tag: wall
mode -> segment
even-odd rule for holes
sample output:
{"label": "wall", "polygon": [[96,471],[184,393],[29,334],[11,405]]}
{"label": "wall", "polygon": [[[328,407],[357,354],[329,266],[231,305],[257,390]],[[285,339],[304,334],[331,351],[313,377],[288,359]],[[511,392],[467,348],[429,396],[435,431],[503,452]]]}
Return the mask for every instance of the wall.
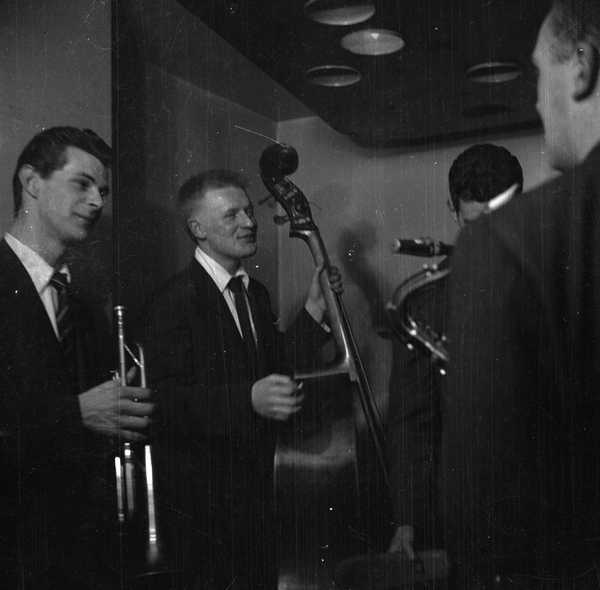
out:
{"label": "wall", "polygon": [[[303,191],[310,202],[313,214],[334,264],[341,268],[345,279],[345,301],[363,358],[367,366],[376,395],[384,403],[390,366],[390,342],[387,336],[384,306],[402,280],[419,269],[426,259],[393,255],[390,247],[394,238],[429,236],[446,242],[454,239],[457,227],[446,203],[448,196],[448,171],[453,160],[466,147],[478,142],[490,142],[503,145],[518,157],[524,170],[526,188],[536,185],[550,174],[544,161],[541,135],[530,135],[474,139],[457,144],[431,145],[419,150],[366,149],[357,146],[350,139],[335,132],[315,117],[279,123],[278,140],[296,147],[301,164],[292,179]],[[280,232],[279,262],[280,286],[279,299],[285,324],[301,303],[298,293],[303,293],[313,268],[308,249],[300,240],[288,240],[286,229]]]}
{"label": "wall", "polygon": [[19,0],[6,0],[0,3],[0,36],[2,40],[0,78],[0,232],[4,232],[12,219],[12,202],[11,179],[17,157],[27,141],[42,128],[57,125],[71,125],[92,128],[109,142],[111,137],[111,55],[110,1],[106,0],[91,2],[87,0],[71,0],[67,2],[56,2],[52,0],[23,1]]}

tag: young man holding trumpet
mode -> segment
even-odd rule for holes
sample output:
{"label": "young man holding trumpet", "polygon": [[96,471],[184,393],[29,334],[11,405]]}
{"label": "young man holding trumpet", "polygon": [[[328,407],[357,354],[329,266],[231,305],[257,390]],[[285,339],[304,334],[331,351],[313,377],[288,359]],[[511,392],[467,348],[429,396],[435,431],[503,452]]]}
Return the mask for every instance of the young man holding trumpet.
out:
{"label": "young man holding trumpet", "polygon": [[56,126],[38,133],[25,147],[18,160],[13,179],[15,219],[0,245],[0,464],[5,484],[1,488],[0,537],[1,573],[9,588],[25,589],[114,588],[101,572],[97,560],[95,509],[96,496],[91,495],[91,473],[106,450],[104,442],[111,438],[128,441],[142,441],[153,410],[148,388],[123,386],[113,379],[102,382],[97,365],[100,354],[94,340],[92,315],[72,291],[70,271],[64,260],[69,248],[85,240],[99,219],[109,191],[110,147],[91,130]]}

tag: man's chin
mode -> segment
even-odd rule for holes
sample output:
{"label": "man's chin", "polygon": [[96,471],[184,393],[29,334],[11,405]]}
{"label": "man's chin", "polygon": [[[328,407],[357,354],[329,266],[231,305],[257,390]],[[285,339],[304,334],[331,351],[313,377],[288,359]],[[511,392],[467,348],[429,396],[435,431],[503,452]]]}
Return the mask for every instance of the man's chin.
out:
{"label": "man's chin", "polygon": [[86,241],[90,234],[91,228],[79,228],[71,232],[68,237],[65,238],[64,242],[68,245],[76,245]]}
{"label": "man's chin", "polygon": [[252,256],[256,254],[257,250],[257,243],[255,242],[253,243],[249,243],[244,246],[242,250],[243,250],[240,257],[243,258],[247,258]]}
{"label": "man's chin", "polygon": [[570,151],[565,143],[561,143],[552,139],[546,138],[545,140],[546,160],[549,167],[554,171],[562,173],[567,171],[577,165],[578,163],[576,156]]}

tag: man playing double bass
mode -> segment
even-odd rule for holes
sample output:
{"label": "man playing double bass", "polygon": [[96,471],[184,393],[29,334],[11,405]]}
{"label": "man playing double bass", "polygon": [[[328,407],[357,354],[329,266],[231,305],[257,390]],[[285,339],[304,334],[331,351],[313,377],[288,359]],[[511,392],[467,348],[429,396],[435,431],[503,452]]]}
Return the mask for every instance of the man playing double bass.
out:
{"label": "man playing double bass", "polygon": [[[193,260],[185,270],[169,280],[152,299],[145,320],[146,348],[153,386],[157,388],[162,414],[156,440],[161,489],[167,512],[164,516],[175,569],[183,570],[188,587],[216,589],[274,589],[276,585],[276,542],[273,525],[272,469],[277,425],[300,411],[303,400],[301,388],[290,376],[291,367],[314,364],[318,350],[328,337],[321,325],[326,308],[315,272],[305,307],[285,336],[278,332],[266,288],[244,270],[243,260],[255,254],[257,247],[257,224],[243,177],[229,170],[211,170],[191,177],[178,191],[177,206],[181,219],[196,247]],[[341,292],[341,281],[337,269],[330,269],[330,285]]]}

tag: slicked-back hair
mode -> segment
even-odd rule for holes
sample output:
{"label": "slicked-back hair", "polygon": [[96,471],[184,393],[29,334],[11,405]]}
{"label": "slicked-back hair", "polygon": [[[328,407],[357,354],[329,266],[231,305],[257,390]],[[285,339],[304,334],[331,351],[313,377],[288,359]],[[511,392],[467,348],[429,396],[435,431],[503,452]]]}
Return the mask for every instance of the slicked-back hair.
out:
{"label": "slicked-back hair", "polygon": [[570,58],[577,49],[578,42],[587,41],[600,51],[600,2],[596,0],[553,0],[549,23],[553,34],[558,42],[552,45],[553,56],[556,60],[563,61]]}
{"label": "slicked-back hair", "polygon": [[34,136],[25,147],[18,158],[13,177],[13,188],[14,210],[15,217],[19,212],[22,205],[22,193],[23,187],[19,177],[19,172],[23,166],[29,165],[43,178],[48,178],[54,171],[62,168],[67,162],[66,149],[71,146],[86,152],[95,157],[106,167],[111,167],[112,151],[108,144],[93,131],[89,129],[83,129],[67,126],[59,126],[46,129]]}
{"label": "slicked-back hair", "polygon": [[454,161],[449,172],[449,184],[452,206],[455,212],[459,211],[459,201],[474,201],[484,203],[489,201],[515,184],[519,184],[519,192],[523,188],[523,173],[519,160],[504,147],[491,144],[477,144],[462,152]]}
{"label": "slicked-back hair", "polygon": [[[176,202],[177,209],[182,220],[189,234],[187,223],[191,211],[196,202],[202,198],[209,190],[214,189],[230,187],[238,188],[246,192],[248,184],[247,180],[243,175],[231,170],[225,169],[211,169],[195,175],[189,178],[181,187],[178,192]],[[195,239],[190,233],[190,237],[195,241]]]}

